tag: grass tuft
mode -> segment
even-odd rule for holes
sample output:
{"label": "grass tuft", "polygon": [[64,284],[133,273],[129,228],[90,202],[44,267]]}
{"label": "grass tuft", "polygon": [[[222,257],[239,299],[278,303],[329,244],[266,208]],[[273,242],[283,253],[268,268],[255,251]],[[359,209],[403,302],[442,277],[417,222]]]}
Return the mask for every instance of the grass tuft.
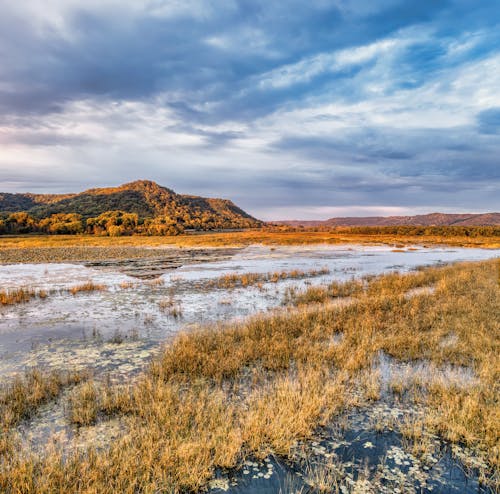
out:
{"label": "grass tuft", "polygon": [[[6,435],[0,435],[0,448],[10,451],[7,461],[0,461],[0,492],[169,492],[178,493],[203,489],[218,468],[235,468],[249,456],[265,457],[271,453],[291,457],[299,441],[308,440],[319,426],[331,423],[340,412],[365,400],[378,400],[381,394],[381,377],[377,373],[376,361],[382,353],[398,362],[427,361],[438,370],[443,366],[466,367],[477,377],[467,385],[445,382],[439,377],[396,385],[426,411],[418,421],[406,421],[400,429],[409,449],[424,457],[432,445],[425,440],[429,431],[446,440],[468,445],[489,460],[482,479],[494,482],[494,473],[500,466],[500,437],[498,356],[500,352],[500,294],[498,260],[428,269],[415,274],[393,274],[364,280],[360,289],[357,285],[349,305],[311,304],[268,315],[256,316],[243,323],[200,328],[179,334],[170,342],[135,384],[124,386],[88,382],[74,388],[69,415],[74,423],[84,425],[109,416],[119,417],[125,422],[123,435],[102,451],[91,448],[72,453],[54,450],[38,456],[11,449]],[[7,432],[45,400],[57,395],[62,385],[52,385],[36,374],[1,394],[0,402]],[[327,465],[320,476],[308,475],[317,489],[336,490],[337,472]],[[435,291],[404,296],[411,289],[433,285]],[[452,333],[454,345],[440,344]],[[339,333],[343,337],[335,345],[330,342]]]}
{"label": "grass tuft", "polygon": [[73,286],[74,287],[69,288],[69,292],[73,295],[75,295],[82,292],[103,291],[107,290],[107,289],[106,285],[101,284],[97,284],[92,281],[88,281],[88,282]]}

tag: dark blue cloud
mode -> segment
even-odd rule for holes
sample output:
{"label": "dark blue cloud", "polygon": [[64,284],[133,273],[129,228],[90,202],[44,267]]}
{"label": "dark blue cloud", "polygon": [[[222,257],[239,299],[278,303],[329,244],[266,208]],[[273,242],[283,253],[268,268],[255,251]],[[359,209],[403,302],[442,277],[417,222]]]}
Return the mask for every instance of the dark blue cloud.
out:
{"label": "dark blue cloud", "polygon": [[[421,26],[442,29],[440,19],[458,15],[456,32],[446,31],[446,36],[455,36],[471,25],[461,26],[461,14],[478,8],[473,2],[437,2],[429,0],[418,2],[381,2],[377,10],[367,12],[362,8],[343,9],[320,2],[316,5],[303,2],[235,2],[235,8],[217,10],[215,15],[205,17],[157,18],[144,12],[130,19],[113,11],[93,11],[78,7],[66,15],[66,34],[56,30],[35,32],[30,27],[29,9],[22,18],[22,9],[15,19],[15,29],[6,29],[11,22],[8,9],[2,19],[0,40],[5,50],[11,51],[10,64],[8,58],[1,75],[17,89],[0,93],[0,101],[4,111],[52,111],[69,100],[101,95],[121,99],[138,99],[151,97],[160,92],[172,93],[174,107],[181,102],[188,108],[207,102],[216,103],[209,119],[250,118],[273,111],[285,101],[295,102],[302,96],[324,90],[339,80],[342,96],[342,80],[351,76],[356,67],[329,75],[321,74],[304,84],[289,90],[260,91],[252,87],[252,79],[263,73],[317,54],[367,44],[411,26]],[[427,41],[408,46],[396,63],[401,74],[400,85],[422,83],[428,73],[441,69],[444,50],[439,38],[431,38]],[[206,43],[210,37],[227,37],[230,44],[238,43],[239,36],[246,28],[262,34],[266,44],[264,51],[244,45],[233,49]],[[482,22],[488,24],[492,22],[489,9],[483,7]],[[335,97],[335,91],[329,91],[330,96]]]}
{"label": "dark blue cloud", "polygon": [[480,112],[477,117],[478,124],[480,132],[484,134],[500,134],[500,107],[498,108],[493,108]]}
{"label": "dark blue cloud", "polygon": [[[38,165],[47,176],[47,188],[53,188],[50,167],[61,173],[61,163],[73,156],[87,162],[81,164],[82,170],[102,160],[97,180],[108,181],[110,176],[137,172],[130,156],[144,154],[152,163],[143,169],[161,180],[164,176],[189,190],[189,183],[200,192],[220,191],[249,203],[247,183],[259,188],[269,205],[287,205],[293,200],[306,204],[319,204],[328,194],[341,204],[438,204],[442,201],[475,205],[469,193],[484,190],[479,201],[485,209],[500,208],[493,192],[499,190],[499,166],[500,102],[494,77],[500,66],[500,10],[496,1],[451,0],[410,2],[403,0],[349,0],[327,1],[227,0],[175,2],[78,2],[74,0],[50,0],[44,12],[36,1],[28,0],[3,6],[0,23],[0,126],[2,143],[20,146],[26,156],[44,147]],[[98,113],[112,105],[143,104],[153,112],[160,108],[168,114],[138,128],[136,148],[112,155],[107,143],[135,118],[133,114]],[[3,159],[0,149],[0,179],[15,183],[20,167],[13,152]],[[170,173],[172,168],[183,169],[182,164],[197,156],[189,172],[195,179]],[[189,137],[172,150],[168,141],[177,135]],[[270,163],[250,173],[254,160]],[[161,146],[169,151],[162,173]],[[237,146],[246,139],[256,143],[253,148]],[[90,100],[90,109],[73,108]],[[227,186],[218,185],[224,176],[229,177]],[[121,144],[133,145],[129,135]],[[222,162],[217,173],[219,154]]]}

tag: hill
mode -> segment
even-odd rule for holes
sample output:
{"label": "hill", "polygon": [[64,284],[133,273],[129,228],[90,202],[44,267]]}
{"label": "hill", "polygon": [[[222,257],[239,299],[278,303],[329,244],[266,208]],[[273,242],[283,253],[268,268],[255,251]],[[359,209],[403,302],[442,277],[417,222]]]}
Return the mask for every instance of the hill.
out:
{"label": "hill", "polygon": [[464,214],[431,213],[426,215],[404,216],[393,216],[383,217],[379,216],[367,217],[344,217],[332,218],[321,221],[302,221],[298,220],[284,221],[279,221],[274,223],[285,225],[312,227],[320,226],[325,227],[331,227],[344,226],[348,227],[365,226],[496,226],[500,225],[500,213]]}
{"label": "hill", "polygon": [[[83,230],[98,230],[103,226],[120,226],[125,223],[134,223],[133,229],[141,225],[149,226],[153,224],[157,230],[173,230],[196,229],[203,230],[245,228],[261,226],[261,222],[252,217],[229,200],[177,194],[172,190],[147,180],[140,180],[116,187],[91,189],[77,194],[19,194],[0,193],[0,221],[3,216],[4,226],[9,217],[13,217],[12,213],[25,213],[35,222],[39,224],[52,218],[59,223],[81,221]],[[25,218],[18,214],[17,219]]]}

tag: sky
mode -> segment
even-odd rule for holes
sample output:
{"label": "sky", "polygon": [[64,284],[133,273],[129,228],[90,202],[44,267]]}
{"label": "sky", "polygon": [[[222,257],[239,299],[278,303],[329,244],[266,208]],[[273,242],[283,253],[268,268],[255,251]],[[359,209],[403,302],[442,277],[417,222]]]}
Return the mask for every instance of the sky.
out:
{"label": "sky", "polygon": [[494,0],[85,0],[0,0],[0,192],[77,192],[92,187],[117,185],[139,179],[151,179],[180,193],[229,198],[255,216],[265,220],[294,219],[324,219],[335,216],[349,216],[500,211],[500,2]]}

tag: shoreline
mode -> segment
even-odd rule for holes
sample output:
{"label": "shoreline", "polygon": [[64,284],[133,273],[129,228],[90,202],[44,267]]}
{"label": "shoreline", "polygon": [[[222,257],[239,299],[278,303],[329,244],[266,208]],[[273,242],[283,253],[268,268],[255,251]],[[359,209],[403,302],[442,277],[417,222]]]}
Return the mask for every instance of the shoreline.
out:
{"label": "shoreline", "polygon": [[[8,239],[0,239],[0,265],[54,263],[77,263],[119,261],[146,259],[162,261],[169,258],[172,262],[179,260],[183,262],[197,262],[199,257],[214,261],[219,257],[230,257],[242,249],[254,246],[275,248],[280,247],[357,246],[388,246],[396,251],[414,248],[421,249],[449,247],[474,248],[489,250],[500,249],[500,239],[492,238],[468,238],[467,242],[456,238],[373,236],[314,235],[309,232],[305,235],[284,236],[280,234],[272,234],[264,236],[243,236],[237,241],[231,237],[210,234],[195,236],[196,242],[192,242],[193,238],[188,236],[180,237],[99,237],[85,236],[79,237],[69,236],[55,237],[51,236],[37,237],[12,237]],[[205,236],[205,242],[198,241]]]}

